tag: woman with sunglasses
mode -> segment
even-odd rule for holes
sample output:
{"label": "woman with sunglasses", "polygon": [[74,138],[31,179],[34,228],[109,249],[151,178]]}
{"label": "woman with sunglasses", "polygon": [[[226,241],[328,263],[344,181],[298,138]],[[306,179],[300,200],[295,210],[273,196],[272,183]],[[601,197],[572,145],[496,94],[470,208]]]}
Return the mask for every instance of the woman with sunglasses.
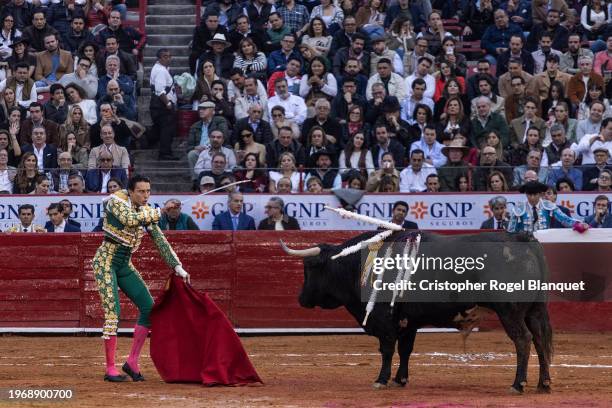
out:
{"label": "woman with sunglasses", "polygon": [[278,231],[289,230],[301,230],[297,219],[286,214],[284,208],[284,202],[281,197],[274,196],[276,197],[271,197],[265,207],[265,213],[269,216],[261,221],[257,229],[260,230],[274,230]]}
{"label": "woman with sunglasses", "polygon": [[259,143],[255,142],[254,136],[254,132],[250,126],[248,126],[238,131],[239,139],[234,148],[236,153],[236,157],[238,162],[242,162],[246,157],[246,153],[252,153],[257,155],[259,163],[261,163],[264,168],[266,164],[266,149],[264,145]]}

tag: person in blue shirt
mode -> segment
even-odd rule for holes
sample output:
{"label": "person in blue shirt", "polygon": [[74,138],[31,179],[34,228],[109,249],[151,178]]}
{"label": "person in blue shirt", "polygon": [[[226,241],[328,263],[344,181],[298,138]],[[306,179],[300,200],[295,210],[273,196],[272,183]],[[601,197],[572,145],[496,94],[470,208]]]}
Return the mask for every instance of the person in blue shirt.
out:
{"label": "person in blue shirt", "polygon": [[585,218],[585,222],[592,228],[612,228],[612,217],[609,211],[609,198],[605,195],[599,195],[595,198],[594,205],[594,213],[591,215]]}
{"label": "person in blue shirt", "polygon": [[509,42],[511,37],[516,35],[523,38],[523,32],[520,26],[510,22],[506,11],[498,8],[494,13],[495,25],[488,27],[484,33],[481,42],[481,48],[485,50],[488,54],[484,57],[492,64],[496,64],[496,58],[509,49]]}
{"label": "person in blue shirt", "polygon": [[542,230],[549,229],[553,218],[560,222],[564,227],[573,227],[573,229],[581,233],[588,229],[589,225],[570,217],[562,212],[556,204],[542,198],[542,195],[548,190],[548,186],[537,181],[529,181],[519,188],[520,193],[526,194],[527,201],[518,201],[514,206],[510,214],[510,219],[507,228],[508,232],[528,232],[532,233],[538,230]]}

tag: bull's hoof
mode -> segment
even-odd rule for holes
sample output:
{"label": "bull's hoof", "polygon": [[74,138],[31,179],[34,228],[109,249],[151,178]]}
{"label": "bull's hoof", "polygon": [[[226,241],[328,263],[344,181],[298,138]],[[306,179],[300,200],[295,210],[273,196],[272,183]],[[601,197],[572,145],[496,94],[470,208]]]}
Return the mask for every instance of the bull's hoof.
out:
{"label": "bull's hoof", "polygon": [[514,395],[522,395],[524,392],[524,388],[521,386],[518,387],[518,388],[514,386],[511,386],[509,392]]}
{"label": "bull's hoof", "polygon": [[550,394],[552,391],[552,387],[551,389],[550,385],[539,385],[537,388],[537,393],[544,394]]}
{"label": "bull's hoof", "polygon": [[372,385],[373,389],[378,390],[386,389],[388,387],[387,384],[379,383],[380,382],[376,382]]}
{"label": "bull's hoof", "polygon": [[388,386],[396,388],[405,387],[408,381],[406,378],[402,378],[398,383],[398,381],[394,379]]}

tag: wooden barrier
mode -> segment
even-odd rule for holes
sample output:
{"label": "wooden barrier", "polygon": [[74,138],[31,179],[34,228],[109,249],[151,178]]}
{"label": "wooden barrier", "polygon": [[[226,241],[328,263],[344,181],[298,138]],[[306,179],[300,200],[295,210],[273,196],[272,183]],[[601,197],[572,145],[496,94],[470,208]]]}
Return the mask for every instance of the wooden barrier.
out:
{"label": "wooden barrier", "polygon": [[[339,243],[355,235],[355,231],[317,231],[283,232],[202,232],[174,232],[166,234],[186,268],[191,274],[194,287],[208,293],[219,305],[238,328],[353,328],[358,326],[345,310],[302,309],[296,300],[303,281],[303,267],[301,259],[285,256],[277,242],[281,238],[291,246],[302,248],[321,242]],[[0,327],[29,327],[94,328],[101,327],[102,311],[90,261],[103,238],[100,233],[67,234],[0,234]],[[549,305],[555,330],[612,330],[612,302],[554,302]],[[581,270],[580,265],[585,259],[608,259],[612,244],[589,244],[588,252],[583,244],[566,244],[545,244],[545,251],[553,276]],[[133,262],[147,283],[154,297],[158,295],[171,271],[159,257],[150,240],[146,237]],[[122,294],[121,327],[131,327],[138,312]],[[485,328],[499,327],[495,318],[486,321]],[[603,280],[601,294],[606,293],[606,284]]]}

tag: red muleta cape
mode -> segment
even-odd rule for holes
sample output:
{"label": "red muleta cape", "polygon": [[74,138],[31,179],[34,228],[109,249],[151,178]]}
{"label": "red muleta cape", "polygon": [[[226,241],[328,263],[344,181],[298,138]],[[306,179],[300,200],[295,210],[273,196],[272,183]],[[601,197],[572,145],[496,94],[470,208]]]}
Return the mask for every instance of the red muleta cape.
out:
{"label": "red muleta cape", "polygon": [[166,289],[156,301],[150,316],[151,326],[150,355],[162,379],[167,382],[197,382],[208,386],[217,385],[243,385],[251,383],[262,383],[229,320],[213,301],[205,294],[199,293],[190,286],[185,284],[181,278],[172,274]]}

